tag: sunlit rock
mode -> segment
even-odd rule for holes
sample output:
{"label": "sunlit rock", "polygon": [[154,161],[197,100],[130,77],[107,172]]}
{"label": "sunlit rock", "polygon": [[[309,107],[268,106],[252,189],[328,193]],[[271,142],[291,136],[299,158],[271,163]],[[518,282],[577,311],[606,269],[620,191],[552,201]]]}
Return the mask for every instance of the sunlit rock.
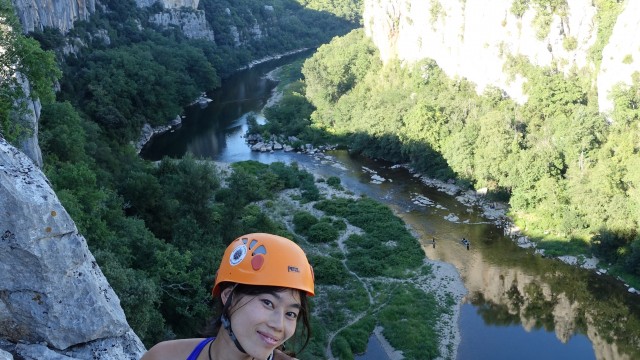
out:
{"label": "sunlit rock", "polygon": [[14,7],[25,32],[31,32],[35,30],[42,30],[47,27],[59,29],[62,33],[66,33],[73,28],[73,22],[80,20],[88,20],[90,15],[95,12],[96,0],[13,0]]}
{"label": "sunlit rock", "polygon": [[164,28],[168,28],[174,26],[180,28],[186,37],[192,39],[201,39],[208,40],[213,42],[215,39],[214,32],[210,28],[206,20],[204,11],[198,10],[183,11],[178,8],[171,8],[159,13],[153,14],[150,18],[151,22]]}
{"label": "sunlit rock", "polygon": [[[411,63],[424,59],[434,59],[447,75],[453,78],[466,78],[477,85],[476,90],[480,93],[490,86],[498,87],[520,104],[528,100],[522,86],[527,80],[519,75],[513,76],[504,70],[510,56],[523,56],[534,65],[542,67],[552,66],[567,74],[574,69],[594,70],[597,66],[590,59],[589,51],[597,40],[598,30],[597,8],[592,0],[567,0],[566,13],[554,14],[548,28],[536,24],[537,9],[532,4],[520,17],[512,12],[513,0],[439,1],[395,0],[365,0],[363,20],[365,31],[379,49],[382,60],[386,62],[396,57]],[[640,33],[640,23],[637,16],[640,11],[640,1],[625,1],[608,43],[603,51],[597,82],[599,107],[602,112],[610,111],[613,105],[609,97],[613,85],[620,82],[630,84],[633,72],[640,70],[640,37],[628,35]]]}
{"label": "sunlit rock", "polygon": [[9,353],[0,349],[0,360],[13,360],[13,356]]}
{"label": "sunlit rock", "polygon": [[602,60],[597,80],[598,96],[598,102],[600,111],[607,113],[613,110],[613,102],[609,95],[613,86],[618,83],[623,83],[629,86],[632,82],[632,74],[640,70],[640,36],[630,36],[630,34],[640,34],[640,22],[637,15],[640,14],[640,1],[627,1],[623,12],[619,15],[607,45],[604,48],[602,54]]}
{"label": "sunlit rock", "polygon": [[136,0],[136,5],[139,7],[148,7],[156,3],[160,3],[166,9],[170,9],[189,8],[194,10],[198,8],[199,0]]}

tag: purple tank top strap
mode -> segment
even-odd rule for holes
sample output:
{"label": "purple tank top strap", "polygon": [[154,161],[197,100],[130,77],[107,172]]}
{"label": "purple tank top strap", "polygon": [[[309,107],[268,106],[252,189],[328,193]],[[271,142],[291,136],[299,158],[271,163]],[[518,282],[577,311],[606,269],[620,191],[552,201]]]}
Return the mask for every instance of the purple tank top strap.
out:
{"label": "purple tank top strap", "polygon": [[207,338],[201,341],[194,349],[191,353],[186,360],[196,360],[199,355],[205,346],[212,341],[215,340],[215,337],[210,337],[212,338]]}

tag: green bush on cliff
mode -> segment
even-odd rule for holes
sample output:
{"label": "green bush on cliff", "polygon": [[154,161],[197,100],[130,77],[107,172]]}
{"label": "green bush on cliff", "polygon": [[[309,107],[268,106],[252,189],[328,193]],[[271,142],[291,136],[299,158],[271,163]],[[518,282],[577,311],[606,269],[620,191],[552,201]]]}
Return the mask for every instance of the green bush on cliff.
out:
{"label": "green bush on cliff", "polygon": [[61,77],[61,72],[56,64],[54,54],[49,51],[43,51],[37,41],[26,37],[22,33],[22,29],[16,16],[11,1],[7,0],[0,0],[0,16],[2,20],[0,31],[0,47],[2,51],[0,55],[0,135],[10,142],[15,144],[34,133],[31,125],[26,123],[23,118],[26,113],[26,95],[19,81],[18,76],[26,78],[30,85],[29,99],[38,99],[45,104],[54,101],[55,97],[52,85]]}

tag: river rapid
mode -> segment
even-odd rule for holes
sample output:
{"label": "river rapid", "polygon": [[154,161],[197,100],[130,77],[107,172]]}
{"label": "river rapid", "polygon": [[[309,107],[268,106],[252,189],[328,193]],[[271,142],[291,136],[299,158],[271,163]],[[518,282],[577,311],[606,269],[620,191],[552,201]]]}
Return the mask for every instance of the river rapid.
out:
{"label": "river rapid", "polygon": [[[629,293],[625,286],[611,277],[536,255],[532,251],[519,248],[491,218],[487,218],[479,206],[462,204],[456,197],[427,184],[405,167],[352,155],[345,151],[333,151],[314,156],[289,152],[260,153],[251,151],[244,140],[247,116],[254,114],[262,121],[259,112],[271,96],[276,83],[264,75],[271,70],[310,53],[304,53],[258,65],[226,79],[220,89],[208,95],[213,101],[206,107],[193,106],[186,109],[182,127],[154,138],[140,153],[148,160],[158,160],[165,156],[179,158],[188,152],[200,157],[222,162],[253,160],[268,163],[279,161],[287,163],[296,162],[313,172],[323,176],[339,176],[345,188],[368,196],[389,205],[417,234],[428,258],[453,264],[460,274],[468,293],[461,305],[459,324],[461,339],[456,359],[640,359],[640,297]],[[357,359],[385,359],[384,351],[373,335],[367,353]],[[469,240],[469,248],[460,241],[464,238]]]}

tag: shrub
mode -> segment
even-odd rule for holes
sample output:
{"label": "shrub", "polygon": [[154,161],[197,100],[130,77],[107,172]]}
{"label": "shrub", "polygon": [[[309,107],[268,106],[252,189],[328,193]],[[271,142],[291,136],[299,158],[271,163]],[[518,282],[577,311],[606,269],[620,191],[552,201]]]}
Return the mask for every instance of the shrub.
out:
{"label": "shrub", "polygon": [[303,211],[299,211],[294,214],[293,219],[294,228],[297,233],[306,235],[312,226],[318,223],[318,219],[310,213]]}
{"label": "shrub", "polygon": [[308,241],[315,243],[328,243],[337,240],[339,233],[330,223],[323,222],[319,222],[316,224],[311,226],[308,231]]}
{"label": "shrub", "polygon": [[314,269],[315,278],[316,284],[329,285],[344,285],[348,277],[350,276],[346,269],[340,260],[332,257],[322,256],[314,256],[309,259]]}
{"label": "shrub", "polygon": [[565,37],[563,40],[563,45],[564,49],[568,51],[572,51],[576,49],[577,47],[577,40],[575,37],[571,36],[569,37]]}
{"label": "shrub", "polygon": [[333,188],[336,189],[340,190],[342,189],[341,182],[340,178],[339,178],[335,176],[332,176],[327,179],[327,184]]}

